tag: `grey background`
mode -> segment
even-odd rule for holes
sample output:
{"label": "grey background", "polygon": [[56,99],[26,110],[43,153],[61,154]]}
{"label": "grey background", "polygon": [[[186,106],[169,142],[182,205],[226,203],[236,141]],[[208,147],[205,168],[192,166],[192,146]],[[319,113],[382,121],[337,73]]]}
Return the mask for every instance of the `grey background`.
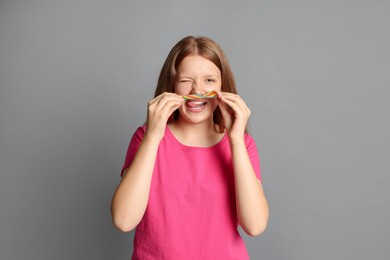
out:
{"label": "grey background", "polygon": [[109,211],[110,199],[119,180],[119,173],[131,135],[138,125],[144,123],[147,101],[152,98],[159,71],[165,58],[173,44],[186,35],[204,35],[214,38],[225,50],[235,74],[240,93],[252,111],[250,130],[258,144],[265,190],[269,201],[271,215],[268,228],[260,237],[251,238],[243,234],[252,259],[390,259],[389,159],[390,149],[389,134],[390,1],[157,1],[80,0],[54,1],[50,0],[18,1],[0,1],[0,259],[129,259],[132,251],[132,234],[122,234],[112,226]]}

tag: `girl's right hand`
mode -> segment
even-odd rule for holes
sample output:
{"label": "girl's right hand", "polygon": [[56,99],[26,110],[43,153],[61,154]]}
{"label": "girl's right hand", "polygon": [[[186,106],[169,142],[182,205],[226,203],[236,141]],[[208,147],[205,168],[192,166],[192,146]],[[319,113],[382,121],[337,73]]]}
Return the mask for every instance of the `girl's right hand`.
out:
{"label": "girl's right hand", "polygon": [[159,141],[162,139],[165,133],[165,129],[169,118],[175,110],[179,108],[184,102],[184,100],[181,96],[174,93],[165,92],[156,97],[148,103],[148,110],[146,126],[147,125],[145,136],[155,139]]}

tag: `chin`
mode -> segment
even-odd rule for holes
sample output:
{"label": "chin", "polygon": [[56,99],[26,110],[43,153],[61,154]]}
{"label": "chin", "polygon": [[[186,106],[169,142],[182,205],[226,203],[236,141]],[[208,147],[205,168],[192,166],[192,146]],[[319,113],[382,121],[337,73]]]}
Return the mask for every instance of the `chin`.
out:
{"label": "chin", "polygon": [[213,111],[210,109],[205,109],[200,111],[188,110],[185,107],[184,109],[180,109],[180,114],[179,118],[180,118],[185,121],[194,124],[208,122],[213,120]]}

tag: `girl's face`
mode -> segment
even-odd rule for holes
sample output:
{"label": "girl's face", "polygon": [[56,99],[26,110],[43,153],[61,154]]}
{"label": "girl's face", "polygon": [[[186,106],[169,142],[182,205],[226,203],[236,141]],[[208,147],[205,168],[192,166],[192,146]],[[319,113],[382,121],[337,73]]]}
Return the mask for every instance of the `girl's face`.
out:
{"label": "girl's face", "polygon": [[[180,95],[197,94],[204,94],[212,90],[217,91],[221,91],[221,72],[215,64],[209,60],[199,55],[191,55],[184,58],[177,69],[177,76],[174,88],[175,92]],[[184,118],[186,120],[194,123],[212,119],[213,113],[217,105],[216,99],[197,99],[192,101],[187,101],[184,105],[179,108],[180,114],[179,120]]]}

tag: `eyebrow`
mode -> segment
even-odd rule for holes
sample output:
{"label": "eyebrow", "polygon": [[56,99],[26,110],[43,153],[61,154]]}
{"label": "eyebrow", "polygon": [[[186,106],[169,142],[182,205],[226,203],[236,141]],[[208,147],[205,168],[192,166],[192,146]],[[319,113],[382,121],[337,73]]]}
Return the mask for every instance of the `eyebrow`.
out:
{"label": "eyebrow", "polygon": [[182,78],[187,78],[192,79],[192,77],[184,75],[182,76],[178,75],[177,78],[181,79]]}
{"label": "eyebrow", "polygon": [[[178,79],[185,78],[193,79],[193,77],[185,75],[178,75],[177,77]],[[219,78],[219,76],[215,74],[207,74],[209,75],[205,75],[202,77],[209,78],[207,77],[212,77]]]}

